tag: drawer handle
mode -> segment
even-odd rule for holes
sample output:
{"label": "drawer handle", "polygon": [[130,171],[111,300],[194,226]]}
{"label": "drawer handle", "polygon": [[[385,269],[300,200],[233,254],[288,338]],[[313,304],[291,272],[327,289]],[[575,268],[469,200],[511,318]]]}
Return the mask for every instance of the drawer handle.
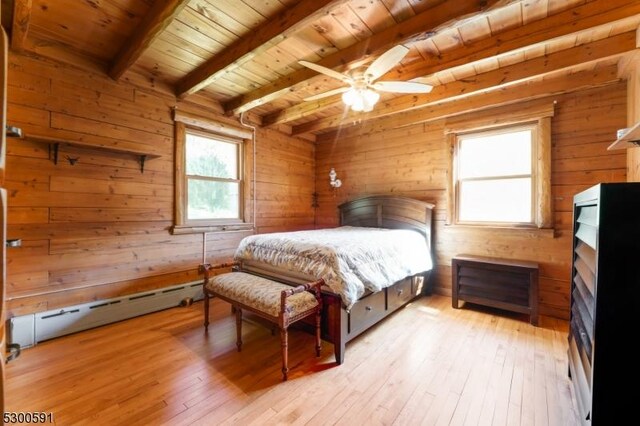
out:
{"label": "drawer handle", "polygon": [[403,289],[398,289],[397,291],[397,295],[400,296],[403,294]]}
{"label": "drawer handle", "polygon": [[372,311],[372,307],[370,306],[366,306],[365,309],[367,311]]}

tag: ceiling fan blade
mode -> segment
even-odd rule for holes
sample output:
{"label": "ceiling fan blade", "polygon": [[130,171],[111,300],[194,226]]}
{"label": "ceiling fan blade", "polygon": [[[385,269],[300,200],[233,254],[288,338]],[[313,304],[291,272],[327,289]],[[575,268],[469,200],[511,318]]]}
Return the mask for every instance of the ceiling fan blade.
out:
{"label": "ceiling fan blade", "polygon": [[414,82],[398,81],[379,81],[370,86],[375,89],[383,92],[406,93],[429,93],[433,88],[433,86],[427,84]]}
{"label": "ceiling fan blade", "polygon": [[304,97],[304,101],[312,101],[323,98],[338,94],[343,93],[350,89],[350,87],[342,87],[340,88],[334,89],[326,92],[315,95],[305,98]]}
{"label": "ceiling fan blade", "polygon": [[346,75],[320,65],[315,64],[307,61],[298,61],[299,64],[311,69],[315,71],[326,75],[344,82],[350,84],[354,81],[350,77]]}
{"label": "ceiling fan blade", "polygon": [[369,66],[365,72],[365,75],[372,81],[382,76],[395,66],[406,56],[410,49],[402,45],[398,45],[388,50],[379,57]]}

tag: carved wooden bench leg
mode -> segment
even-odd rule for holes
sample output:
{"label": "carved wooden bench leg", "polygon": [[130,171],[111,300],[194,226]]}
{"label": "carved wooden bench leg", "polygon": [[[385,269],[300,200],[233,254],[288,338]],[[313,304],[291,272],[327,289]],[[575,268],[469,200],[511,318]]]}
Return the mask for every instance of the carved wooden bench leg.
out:
{"label": "carved wooden bench leg", "polygon": [[240,352],[242,347],[242,311],[243,310],[238,307],[235,308],[236,318],[236,322],[237,340],[236,344],[238,352]]}
{"label": "carved wooden bench leg", "polygon": [[289,372],[288,365],[288,332],[287,328],[282,328],[280,331],[281,336],[282,358],[282,365],[283,381],[286,381],[288,378],[288,370]]}
{"label": "carved wooden bench leg", "polygon": [[316,357],[319,357],[321,353],[321,311],[319,308],[315,315],[316,323]]}

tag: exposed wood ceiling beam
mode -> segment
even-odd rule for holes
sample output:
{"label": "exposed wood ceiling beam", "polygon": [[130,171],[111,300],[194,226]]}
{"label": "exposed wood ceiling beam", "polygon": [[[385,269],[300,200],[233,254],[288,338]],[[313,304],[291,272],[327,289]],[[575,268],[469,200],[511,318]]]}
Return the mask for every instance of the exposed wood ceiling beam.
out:
{"label": "exposed wood ceiling beam", "polygon": [[[443,2],[436,6],[335,53],[328,56],[316,63],[331,69],[342,70],[354,62],[362,63],[369,57],[377,55],[398,44],[408,43],[426,38],[438,27],[455,19],[464,19],[467,15],[477,13],[492,5],[505,5],[513,2],[502,0],[460,0]],[[291,91],[292,87],[318,75],[315,71],[303,68],[278,80],[228,102],[225,107],[228,113],[238,114],[278,98]]]}
{"label": "exposed wood ceiling beam", "polygon": [[271,113],[263,117],[263,124],[266,126],[270,126],[280,124],[284,124],[316,113],[326,109],[340,105],[343,105],[341,95],[336,95],[312,101],[302,102],[288,108]]}
{"label": "exposed wood ceiling beam", "polygon": [[[589,29],[640,13],[640,2],[629,0],[611,0],[606,2],[595,1],[557,14],[541,20],[503,32],[491,37],[473,42],[444,53],[427,61],[422,61],[400,68],[385,75],[381,80],[392,80],[396,79],[405,80],[418,77],[423,77],[439,71],[521,49],[559,37]],[[284,123],[301,118],[339,104],[340,96],[327,98],[308,106],[301,104],[266,116],[263,122],[267,125]]]}
{"label": "exposed wood ceiling beam", "polygon": [[310,22],[326,14],[332,9],[349,0],[303,0],[291,8],[287,8],[274,17],[265,22],[246,36],[241,38],[208,61],[194,70],[179,81],[176,87],[177,96],[182,97],[192,94],[202,89],[222,76],[238,67],[277,44]]}
{"label": "exposed wood ceiling beam", "polygon": [[592,28],[626,18],[640,13],[640,1],[634,0],[608,0],[604,1],[590,1],[585,4],[501,33],[489,38],[479,40],[448,52],[444,52],[428,61],[423,61],[398,68],[385,75],[381,80],[394,80],[400,78],[407,80],[419,77],[423,77],[446,69],[510,52],[563,36]]}
{"label": "exposed wood ceiling beam", "polygon": [[384,116],[418,108],[444,101],[449,101],[470,95],[479,91],[503,87],[528,80],[566,68],[601,59],[622,54],[636,49],[636,30],[615,36],[556,52],[519,63],[483,73],[461,80],[435,87],[432,92],[428,94],[400,96],[383,103],[371,112],[367,113],[359,113],[339,114],[296,126],[292,130],[292,135],[341,127],[363,122]]}
{"label": "exposed wood ceiling beam", "polygon": [[109,76],[117,80],[134,64],[152,43],[184,8],[188,4],[188,0],[156,0],[141,22],[137,29],[125,43],[114,59],[108,72]]}
{"label": "exposed wood ceiling beam", "polygon": [[32,0],[14,0],[13,20],[11,32],[11,48],[15,51],[23,50],[29,27],[31,18]]}
{"label": "exposed wood ceiling beam", "polygon": [[620,81],[617,75],[617,65],[613,65],[595,70],[583,71],[572,74],[551,78],[538,82],[529,82],[480,93],[467,97],[389,116],[357,126],[345,129],[341,129],[323,134],[316,137],[318,142],[334,141],[340,138],[362,135],[431,121],[493,107],[517,103],[523,101],[608,85]]}

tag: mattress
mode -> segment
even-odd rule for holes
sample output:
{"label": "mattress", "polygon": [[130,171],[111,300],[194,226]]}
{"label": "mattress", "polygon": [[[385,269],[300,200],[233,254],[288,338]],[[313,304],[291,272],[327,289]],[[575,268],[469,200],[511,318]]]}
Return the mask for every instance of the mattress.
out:
{"label": "mattress", "polygon": [[330,289],[341,297],[348,310],[366,291],[379,291],[406,277],[432,270],[432,259],[426,239],[419,232],[408,230],[356,227],[344,226],[330,229],[264,234],[246,237],[241,242],[235,254],[235,260],[254,264],[263,264],[268,268],[316,278],[323,278]]}

